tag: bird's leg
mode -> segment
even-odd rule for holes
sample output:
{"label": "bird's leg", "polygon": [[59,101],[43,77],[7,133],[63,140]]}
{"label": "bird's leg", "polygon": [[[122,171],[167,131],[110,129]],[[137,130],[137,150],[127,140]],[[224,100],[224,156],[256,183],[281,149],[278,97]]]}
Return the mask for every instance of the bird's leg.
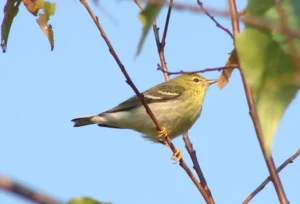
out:
{"label": "bird's leg", "polygon": [[[162,127],[162,130],[158,132],[159,134],[157,138],[160,143],[168,147],[170,147],[166,141],[167,133],[167,132],[166,128]],[[177,161],[175,162],[179,162],[182,157],[182,153],[181,150],[177,149],[176,148],[176,152],[172,154],[174,155],[171,156],[171,159]]]}

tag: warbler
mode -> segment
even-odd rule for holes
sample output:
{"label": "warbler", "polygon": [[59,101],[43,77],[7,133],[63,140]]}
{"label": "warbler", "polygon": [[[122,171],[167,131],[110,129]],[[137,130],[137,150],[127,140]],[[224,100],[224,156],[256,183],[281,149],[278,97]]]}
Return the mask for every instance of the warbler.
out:
{"label": "warbler", "polygon": [[[143,92],[144,100],[148,105],[161,126],[167,131],[168,136],[172,139],[188,131],[199,117],[201,112],[207,88],[212,84],[216,83],[218,80],[208,80],[197,74],[182,74],[170,80],[155,86]],[[155,125],[137,96],[133,96],[115,107],[100,114],[77,118],[73,119],[74,127],[77,127],[94,124],[103,127],[126,129],[134,130],[143,134],[143,136],[155,142],[161,142],[160,136],[165,134],[163,130],[159,136]],[[181,157],[181,152],[177,152],[173,156]]]}

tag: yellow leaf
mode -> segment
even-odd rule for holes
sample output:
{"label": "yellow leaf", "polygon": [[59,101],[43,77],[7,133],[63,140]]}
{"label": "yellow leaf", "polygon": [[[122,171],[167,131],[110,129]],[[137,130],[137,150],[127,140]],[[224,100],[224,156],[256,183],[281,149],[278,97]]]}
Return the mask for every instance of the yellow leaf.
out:
{"label": "yellow leaf", "polygon": [[28,11],[35,16],[37,16],[37,15],[39,11],[39,9],[43,8],[44,6],[44,0],[39,0],[35,1],[29,0],[23,0],[23,3]]}
{"label": "yellow leaf", "polygon": [[[234,68],[227,68],[229,69],[224,69],[222,72],[221,77],[220,75],[219,79],[217,83],[217,86],[221,89],[225,87],[228,83]],[[237,64],[238,64],[238,60],[236,50],[234,49],[230,54],[230,56],[225,65],[226,66]]]}
{"label": "yellow leaf", "polygon": [[9,34],[12,23],[19,10],[19,6],[21,2],[21,0],[7,0],[7,2],[4,8],[4,17],[1,26],[1,45],[3,53],[7,52],[6,51],[8,39]]}
{"label": "yellow leaf", "polygon": [[54,15],[54,14],[56,10],[56,3],[52,3],[48,1],[47,1],[45,2],[44,3],[44,12],[47,16],[51,16]]}
{"label": "yellow leaf", "polygon": [[48,24],[48,20],[49,20],[48,16],[44,13],[42,14],[41,14],[37,20],[36,20],[42,30],[45,34],[49,41],[51,48],[51,52],[54,48],[54,36],[51,24]]}

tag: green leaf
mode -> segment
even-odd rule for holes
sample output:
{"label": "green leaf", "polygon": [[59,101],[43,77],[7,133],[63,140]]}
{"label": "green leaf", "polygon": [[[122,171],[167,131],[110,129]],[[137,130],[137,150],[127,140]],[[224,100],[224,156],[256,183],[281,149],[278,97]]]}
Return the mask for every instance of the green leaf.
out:
{"label": "green leaf", "polygon": [[262,0],[264,1],[258,0],[251,0],[249,1],[248,2],[248,6],[247,4],[246,12],[245,16],[260,16],[264,15],[267,10],[271,8],[274,4],[274,0]]}
{"label": "green leaf", "polygon": [[19,6],[21,2],[21,0],[7,0],[7,2],[4,8],[4,17],[1,26],[1,45],[3,53],[5,53],[7,48],[8,38],[11,26],[13,21],[19,10]]}
{"label": "green leaf", "polygon": [[[281,5],[284,9],[284,14],[287,18],[286,17],[286,22],[289,28],[293,30],[300,28],[300,19],[299,21],[300,13],[300,1],[296,0],[290,0],[286,1],[282,1]],[[269,22],[273,22],[272,25],[278,27],[281,25],[280,22],[280,16],[278,13],[277,9],[274,7],[267,12],[265,16],[268,21]],[[279,43],[284,52],[289,53],[290,53],[289,49],[289,45],[286,42],[286,38],[284,34],[277,32],[272,32],[272,37],[275,41]],[[299,51],[300,46],[300,42],[299,38],[294,40],[293,44],[294,43],[298,49],[298,53],[300,50]]]}
{"label": "green leaf", "polygon": [[92,198],[88,197],[77,197],[79,198],[74,198],[67,202],[67,204],[111,204],[113,203],[107,202],[100,202]]}
{"label": "green leaf", "polygon": [[[240,64],[246,78],[246,80],[251,89],[255,100],[260,121],[265,145],[268,155],[270,155],[272,148],[272,141],[284,113],[288,106],[295,96],[300,86],[300,74],[297,72],[291,56],[287,49],[289,45],[286,42],[285,37],[281,34],[264,29],[246,25],[246,26],[243,32],[236,36],[236,47],[238,54]],[[294,9],[288,9],[288,7],[292,8],[296,4],[296,0],[285,0],[281,5],[284,9],[291,25],[292,26],[299,29],[300,14],[299,9],[299,3],[297,3],[298,9],[296,13]],[[274,4],[269,10],[261,9],[261,1],[255,1],[258,10],[265,10],[264,17],[269,19],[271,16],[275,23],[280,23],[278,12]],[[298,50],[300,48],[298,43],[295,44]],[[255,5],[251,5],[251,9],[255,9]]]}
{"label": "green leaf", "polygon": [[136,55],[137,56],[139,55],[142,49],[143,44],[152,25],[159,13],[161,9],[165,3],[165,0],[149,0],[147,6],[146,4],[146,8],[139,14],[139,18],[141,22],[143,25],[142,35],[138,44]]}
{"label": "green leaf", "polygon": [[56,8],[56,3],[52,3],[48,1],[47,1],[45,2],[44,3],[44,12],[49,18],[49,16],[53,16],[55,14]]}

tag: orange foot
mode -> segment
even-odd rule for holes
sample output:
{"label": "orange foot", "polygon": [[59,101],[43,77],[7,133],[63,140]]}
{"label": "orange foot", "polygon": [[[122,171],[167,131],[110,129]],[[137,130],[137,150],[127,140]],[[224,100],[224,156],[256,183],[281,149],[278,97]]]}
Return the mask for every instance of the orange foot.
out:
{"label": "orange foot", "polygon": [[159,142],[164,143],[165,143],[166,138],[167,136],[167,132],[166,128],[162,127],[161,131],[158,131],[158,137],[157,138]]}
{"label": "orange foot", "polygon": [[176,148],[176,152],[171,156],[171,159],[177,161],[175,163],[179,162],[180,161],[182,157],[182,153],[181,150],[177,149]]}

